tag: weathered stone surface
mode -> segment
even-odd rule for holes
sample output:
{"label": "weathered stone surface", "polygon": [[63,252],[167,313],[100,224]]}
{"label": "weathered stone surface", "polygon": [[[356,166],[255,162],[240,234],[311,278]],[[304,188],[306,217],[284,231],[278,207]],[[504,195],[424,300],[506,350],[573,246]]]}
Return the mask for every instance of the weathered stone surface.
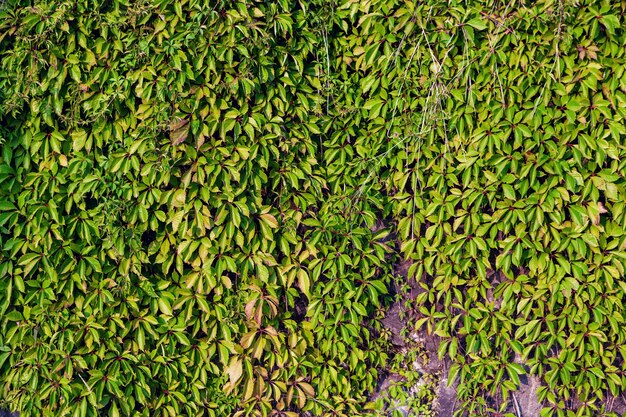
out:
{"label": "weathered stone surface", "polygon": [[626,398],[622,395],[618,397],[612,397],[612,396],[607,399],[606,407],[606,411],[615,413],[619,416],[623,416],[626,415]]}
{"label": "weathered stone surface", "polygon": [[541,386],[541,381],[537,376],[528,375],[519,379],[521,383],[519,389],[512,394],[509,409],[511,413],[518,417],[539,417],[542,407],[538,400],[537,393],[538,388]]}
{"label": "weathered stone surface", "polygon": [[395,303],[387,312],[385,317],[382,321],[382,324],[391,332],[392,336],[391,341],[394,345],[399,346],[405,346],[405,339],[402,335],[402,330],[404,327],[404,320],[400,318],[402,312],[403,306],[399,303]]}
{"label": "weathered stone surface", "polygon": [[450,386],[448,386],[448,381],[447,377],[442,377],[437,389],[435,409],[438,417],[453,417],[455,409],[458,405],[457,396],[457,390],[458,384],[456,381]]}

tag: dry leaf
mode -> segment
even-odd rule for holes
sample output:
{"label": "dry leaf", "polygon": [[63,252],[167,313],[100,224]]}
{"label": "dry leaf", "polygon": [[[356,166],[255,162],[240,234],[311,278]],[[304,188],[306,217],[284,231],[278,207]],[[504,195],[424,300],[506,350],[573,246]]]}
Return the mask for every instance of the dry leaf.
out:
{"label": "dry leaf", "polygon": [[598,215],[593,218],[593,224],[595,225],[599,225],[600,223],[602,213],[603,214],[608,213],[602,202],[597,202],[598,211]]}
{"label": "dry leaf", "polygon": [[174,122],[170,125],[170,139],[172,145],[178,145],[184,142],[187,138],[189,134],[189,128],[187,119],[181,119],[181,120]]}

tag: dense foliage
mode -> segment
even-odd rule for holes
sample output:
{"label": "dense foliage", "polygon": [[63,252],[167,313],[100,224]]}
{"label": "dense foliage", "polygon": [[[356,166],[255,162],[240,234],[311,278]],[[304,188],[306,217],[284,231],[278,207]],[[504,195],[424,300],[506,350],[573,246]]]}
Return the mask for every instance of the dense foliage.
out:
{"label": "dense foliage", "polygon": [[410,327],[425,328],[442,338],[440,354],[453,360],[448,379],[460,378],[459,394],[469,415],[483,415],[502,410],[525,372],[541,376],[545,416],[564,415],[569,408],[593,416],[626,385],[624,283],[626,220],[624,185],[625,34],[621,28],[626,2],[545,0],[535,2],[354,0],[259,1],[199,0],[5,0],[0,9],[0,402],[29,416],[206,415],[359,415],[393,357],[381,321],[391,297],[393,261],[410,261],[409,276],[425,289],[407,306]]}

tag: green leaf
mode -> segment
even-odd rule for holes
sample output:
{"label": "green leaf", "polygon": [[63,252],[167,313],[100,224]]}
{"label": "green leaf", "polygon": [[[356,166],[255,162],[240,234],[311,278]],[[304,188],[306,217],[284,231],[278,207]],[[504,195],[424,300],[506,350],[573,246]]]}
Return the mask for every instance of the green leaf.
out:
{"label": "green leaf", "polygon": [[447,387],[451,387],[455,382],[459,373],[460,369],[460,365],[456,363],[455,363],[450,366],[450,368],[448,374],[446,383]]}
{"label": "green leaf", "polygon": [[8,313],[4,314],[4,318],[5,318],[10,321],[21,321],[24,319],[21,313],[15,310],[13,310]]}
{"label": "green leaf", "polygon": [[172,207],[182,207],[185,205],[186,199],[186,194],[185,190],[181,189],[177,189],[172,198],[172,202],[171,203]]}
{"label": "green leaf", "polygon": [[475,18],[467,22],[466,24],[472,27],[477,30],[481,31],[486,29],[487,25],[483,22],[483,20],[478,17]]}
{"label": "green leaf", "polygon": [[524,137],[532,137],[532,134],[530,130],[527,126],[523,125],[518,125],[517,127],[520,131]]}
{"label": "green leaf", "polygon": [[71,134],[72,140],[72,147],[74,151],[75,152],[79,152],[84,148],[87,138],[87,133],[82,129],[78,129]]}
{"label": "green leaf", "polygon": [[269,278],[269,271],[267,267],[261,263],[257,263],[256,268],[257,266],[257,272],[259,279],[263,282],[268,282]]}
{"label": "green leaf", "polygon": [[505,197],[511,200],[516,200],[516,197],[515,192],[512,186],[507,184],[503,184],[502,187],[503,192]]}
{"label": "green leaf", "polygon": [[278,222],[276,218],[272,215],[268,213],[265,213],[260,215],[261,219],[268,225],[272,228],[278,228]]}
{"label": "green leaf", "polygon": [[618,17],[614,15],[603,15],[600,19],[600,21],[605,27],[608,33],[612,35],[615,34],[615,29],[619,28],[620,27],[620,23]]}
{"label": "green leaf", "polygon": [[6,211],[15,210],[17,209],[15,205],[11,202],[7,200],[2,200],[4,201],[0,201],[0,211]]}
{"label": "green leaf", "polygon": [[160,311],[164,314],[170,316],[172,315],[172,310],[170,304],[168,300],[161,296],[161,297],[158,298],[158,306]]}
{"label": "green leaf", "polygon": [[300,268],[297,273],[297,278],[298,286],[303,293],[308,297],[306,298],[310,298],[310,278],[307,272],[304,270]]}

